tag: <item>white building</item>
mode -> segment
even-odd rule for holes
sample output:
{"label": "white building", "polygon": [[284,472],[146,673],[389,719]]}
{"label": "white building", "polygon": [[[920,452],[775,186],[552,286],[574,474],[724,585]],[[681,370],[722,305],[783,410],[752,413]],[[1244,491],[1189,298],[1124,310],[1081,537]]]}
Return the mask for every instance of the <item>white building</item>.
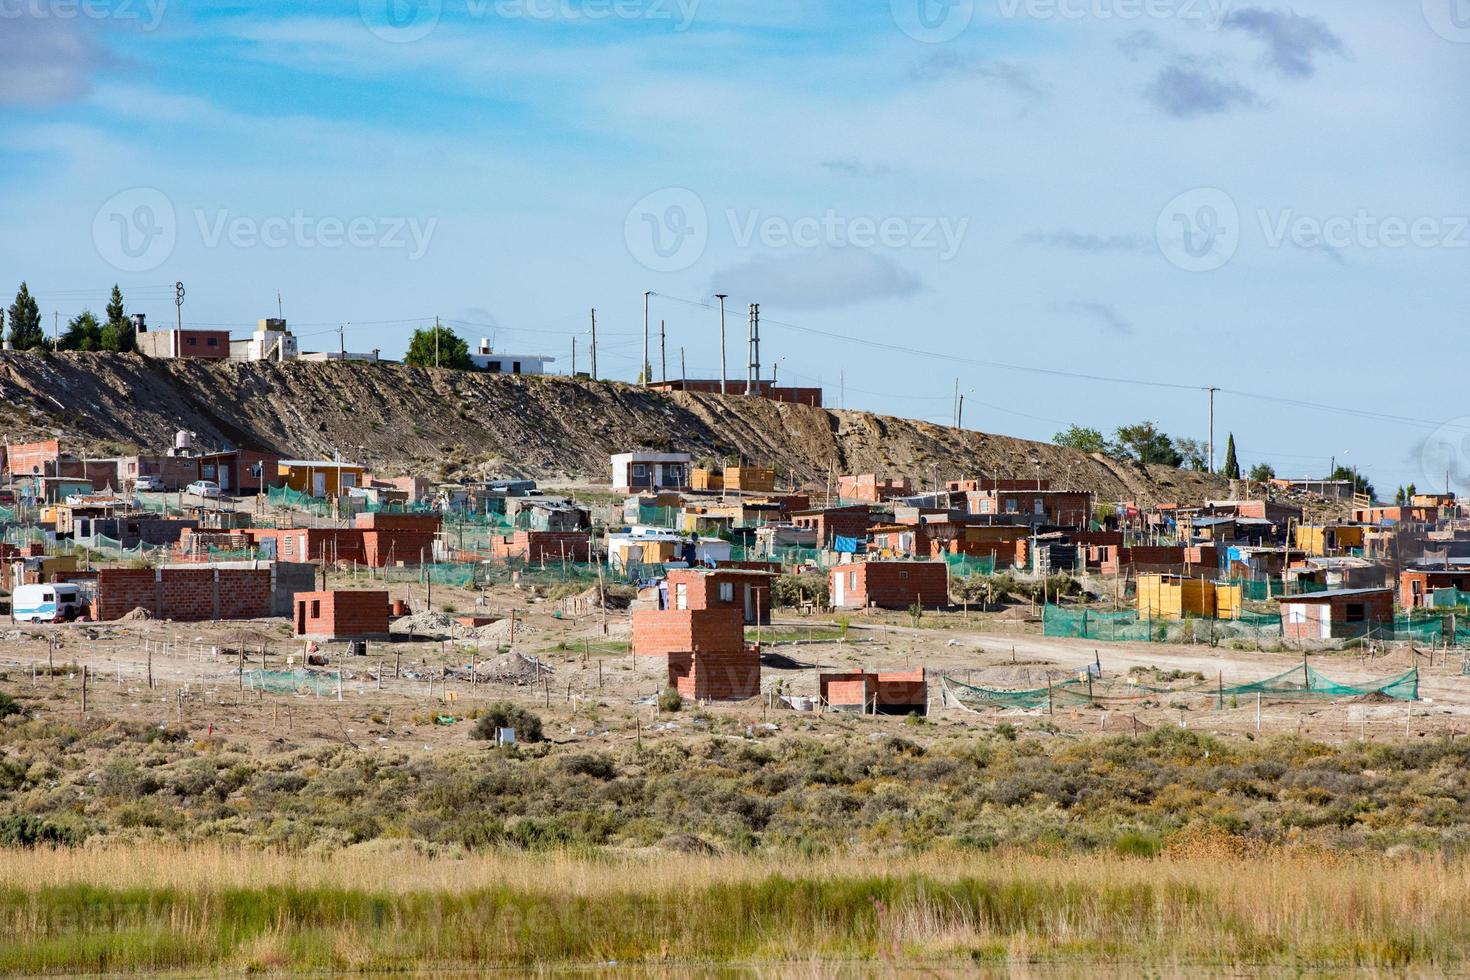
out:
{"label": "white building", "polygon": [[495,353],[487,338],[481,338],[477,350],[470,354],[471,361],[476,369],[490,373],[541,375],[546,373],[546,365],[555,362],[555,357],[540,355]]}
{"label": "white building", "polygon": [[688,453],[662,453],[638,451],[611,455],[612,487],[613,493],[636,493],[642,491],[689,490],[689,475],[693,457]]}
{"label": "white building", "polygon": [[261,361],[283,361],[296,360],[299,356],[298,341],[287,328],[286,320],[277,318],[266,318],[258,321],[258,326],[249,339],[230,341],[230,357],[234,360]]}

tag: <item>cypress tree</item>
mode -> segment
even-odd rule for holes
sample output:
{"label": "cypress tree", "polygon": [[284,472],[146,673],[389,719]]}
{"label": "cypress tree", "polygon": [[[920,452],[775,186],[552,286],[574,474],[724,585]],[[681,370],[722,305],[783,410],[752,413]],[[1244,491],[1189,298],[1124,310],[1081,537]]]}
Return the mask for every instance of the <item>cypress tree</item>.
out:
{"label": "cypress tree", "polygon": [[1228,436],[1224,468],[1224,475],[1229,479],[1240,479],[1241,473],[1240,467],[1237,457],[1233,433]]}
{"label": "cypress tree", "polygon": [[20,286],[15,299],[9,310],[9,340],[15,350],[28,350],[48,347],[42,324],[38,305],[34,297],[30,294],[27,283],[23,281]]}

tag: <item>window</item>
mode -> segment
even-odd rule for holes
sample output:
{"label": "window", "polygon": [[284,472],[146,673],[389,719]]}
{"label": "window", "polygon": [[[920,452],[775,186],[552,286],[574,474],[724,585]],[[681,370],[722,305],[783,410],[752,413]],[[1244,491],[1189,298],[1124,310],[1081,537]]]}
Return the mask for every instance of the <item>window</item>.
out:
{"label": "window", "polygon": [[858,589],[858,573],[854,571],[849,573],[849,589],[854,590]]}
{"label": "window", "polygon": [[647,469],[645,464],[639,463],[632,464],[632,473],[635,478],[644,478],[647,474]]}
{"label": "window", "polygon": [[909,577],[909,573],[905,570],[900,570],[900,580],[907,580]]}
{"label": "window", "polygon": [[187,346],[196,346],[197,342],[196,338],[191,336],[187,338]]}
{"label": "window", "polygon": [[490,373],[501,373],[501,362],[497,360],[494,360],[487,362],[486,371]]}
{"label": "window", "polygon": [[1018,502],[1013,498],[1007,498],[1005,502],[1005,512],[1008,514],[1015,514],[1019,512]]}
{"label": "window", "polygon": [[522,365],[520,361],[514,361],[512,364],[512,373],[518,375],[522,373]]}
{"label": "window", "polygon": [[718,598],[720,602],[729,603],[734,601],[734,583],[724,582],[719,584],[718,589]]}
{"label": "window", "polygon": [[207,338],[207,345],[211,347],[218,347],[218,338],[214,337]]}
{"label": "window", "polygon": [[314,619],[320,618],[321,612],[321,605],[320,600],[312,600],[311,603],[310,617]]}
{"label": "window", "polygon": [[1366,607],[1364,603],[1348,603],[1345,607],[1345,622],[1364,622],[1366,619]]}
{"label": "window", "polygon": [[688,605],[687,584],[681,583],[676,586],[675,610],[688,610]]}

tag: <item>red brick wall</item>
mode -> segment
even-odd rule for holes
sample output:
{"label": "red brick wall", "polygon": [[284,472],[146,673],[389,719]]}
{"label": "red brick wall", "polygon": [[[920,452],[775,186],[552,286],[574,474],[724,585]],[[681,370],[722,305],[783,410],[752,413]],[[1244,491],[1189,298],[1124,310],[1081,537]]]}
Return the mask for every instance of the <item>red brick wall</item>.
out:
{"label": "red brick wall", "polygon": [[98,585],[92,613],[95,620],[112,620],[117,619],[140,607],[148,611],[151,615],[156,615],[155,571],[151,569],[108,568],[98,570]]}
{"label": "red brick wall", "polygon": [[[850,586],[850,577],[844,584],[844,606],[851,608],[860,608],[872,605],[887,609],[906,609],[917,602],[925,608],[940,608],[948,604],[948,566],[943,562],[894,562],[875,561],[833,567],[833,574],[849,575],[853,570],[859,574],[856,590]],[[835,602],[835,588],[832,592]]]}
{"label": "red brick wall", "polygon": [[436,537],[434,533],[408,530],[369,530],[355,532],[362,535],[363,552],[358,559],[373,567],[381,567],[402,563],[406,565],[417,565],[433,559],[433,546]]}
{"label": "red brick wall", "polygon": [[269,569],[219,569],[203,568],[130,569],[112,568],[99,570],[93,616],[99,620],[114,620],[141,606],[157,619],[180,621],[204,621],[269,617],[271,613],[271,573]]}
{"label": "red brick wall", "polygon": [[534,564],[542,561],[559,562],[565,557],[568,561],[586,562],[591,560],[589,535],[582,532],[560,532],[518,531],[506,537],[492,537],[490,541],[492,557],[504,559],[521,559]]}
{"label": "red brick wall", "polygon": [[700,700],[742,700],[758,696],[760,692],[760,664],[758,651],[754,648],[745,648],[738,652],[702,652],[670,656],[669,671],[670,683],[682,696]]}
{"label": "red brick wall", "polygon": [[744,649],[744,625],[740,609],[721,608],[700,610],[638,610],[633,613],[633,654],[638,655],[661,656],[673,653],[706,652],[737,653]]}
{"label": "red brick wall", "polygon": [[404,531],[413,531],[432,534],[442,527],[442,515],[435,514],[361,513],[354,517],[354,527],[361,529]]}
{"label": "red brick wall", "polygon": [[[753,603],[755,616],[750,622],[768,623],[770,619],[770,592],[775,575],[725,574],[720,572],[695,569],[673,569],[668,572],[669,601],[671,606],[675,603],[678,584],[687,585],[687,608],[691,610],[720,609],[735,609],[744,616],[746,586],[754,588]],[[719,586],[724,583],[732,584],[733,596],[731,602],[721,602],[719,598]]]}

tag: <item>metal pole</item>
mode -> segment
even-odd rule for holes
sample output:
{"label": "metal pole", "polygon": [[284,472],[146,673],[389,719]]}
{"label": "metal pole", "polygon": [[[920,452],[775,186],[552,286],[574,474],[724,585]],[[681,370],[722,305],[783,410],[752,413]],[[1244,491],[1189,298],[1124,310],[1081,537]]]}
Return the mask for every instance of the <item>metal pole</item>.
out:
{"label": "metal pole", "polygon": [[1206,389],[1208,395],[1209,411],[1208,450],[1209,456],[1208,469],[1211,474],[1215,473],[1214,410],[1214,395],[1218,389],[1213,386]]}
{"label": "metal pole", "polygon": [[649,299],[652,294],[651,291],[644,291],[644,325],[643,348],[643,359],[640,371],[643,386],[647,387],[651,380],[651,368],[649,344]]}
{"label": "metal pole", "polygon": [[665,321],[661,318],[660,323],[660,340],[661,362],[661,383],[667,383],[667,360],[666,337]]}
{"label": "metal pole", "polygon": [[726,340],[725,301],[729,294],[715,294],[720,304],[720,391],[722,395],[727,394]]}
{"label": "metal pole", "polygon": [[596,339],[596,311],[594,307],[591,311],[591,380],[596,381],[598,377],[597,362]]}

